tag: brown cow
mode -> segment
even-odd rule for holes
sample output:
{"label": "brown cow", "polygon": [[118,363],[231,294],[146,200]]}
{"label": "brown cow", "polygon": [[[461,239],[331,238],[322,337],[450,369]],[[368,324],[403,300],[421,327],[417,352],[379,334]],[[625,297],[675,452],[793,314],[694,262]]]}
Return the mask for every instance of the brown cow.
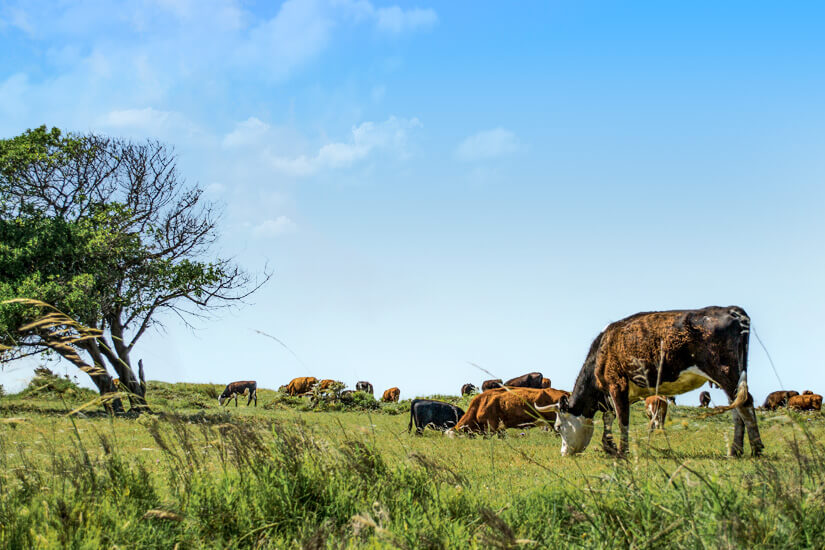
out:
{"label": "brown cow", "polygon": [[472,384],[468,383],[461,386],[461,394],[462,396],[471,394],[477,392],[477,388]]}
{"label": "brown cow", "polygon": [[455,426],[454,431],[481,432],[499,432],[502,427],[507,428],[535,424],[540,418],[552,422],[555,418],[555,413],[551,412],[538,413],[533,404],[544,405],[556,404],[562,396],[569,396],[569,392],[553,389],[517,388],[500,388],[487,391],[474,397],[466,412]]}
{"label": "brown cow", "polygon": [[394,387],[386,390],[383,394],[381,400],[383,402],[398,402],[400,395],[400,388]]}
{"label": "brown cow", "polygon": [[[604,429],[601,443],[606,452],[622,455],[627,452],[630,404],[653,394],[676,395],[696,389],[709,380],[715,382],[727,395],[732,404],[718,410],[733,410],[734,432],[730,452],[731,456],[740,456],[744,448],[744,434],[746,428],[753,456],[760,455],[764,447],[759,434],[757,419],[747,388],[747,360],[750,320],[743,308],[710,306],[702,309],[639,313],[608,325],[593,342],[579,374],[570,399],[562,398],[554,408],[559,411],[555,425],[562,438],[562,456],[584,451],[593,435],[593,418],[598,411],[603,412]],[[612,438],[612,423],[617,415],[619,419],[621,436],[617,450]]]}
{"label": "brown cow", "polygon": [[664,429],[666,415],[668,404],[666,398],[658,395],[654,395],[646,398],[645,401],[645,412],[650,420],[649,427],[649,431],[653,431],[655,429]]}
{"label": "brown cow", "polygon": [[807,390],[803,391],[802,395],[814,395],[814,393],[810,390]]}
{"label": "brown cow", "polygon": [[292,396],[303,394],[311,391],[313,386],[319,381],[314,377],[298,377],[291,380],[287,386],[287,393]]}
{"label": "brown cow", "polygon": [[707,408],[710,404],[711,400],[711,396],[709,392],[708,391],[704,391],[700,393],[699,399],[700,403],[700,407],[705,408]]}
{"label": "brown cow", "polygon": [[492,380],[487,380],[483,382],[482,387],[482,392],[502,387],[502,379],[490,379]]}
{"label": "brown cow", "polygon": [[540,389],[542,388],[543,375],[539,372],[532,372],[511,379],[504,383],[504,386],[515,387],[524,387]]}
{"label": "brown cow", "polygon": [[541,388],[544,389],[551,388],[551,380],[547,378],[542,378]]}
{"label": "brown cow", "polygon": [[823,397],[821,395],[810,393],[812,394],[804,394],[791,397],[788,401],[788,408],[803,411],[820,411],[821,409]]}
{"label": "brown cow", "polygon": [[247,406],[254,400],[256,408],[257,406],[257,386],[256,381],[237,381],[228,384],[221,395],[218,398],[219,405],[228,404],[233,397],[235,400],[236,408],[238,405],[238,395],[249,396]]}
{"label": "brown cow", "polygon": [[763,405],[763,408],[769,410],[775,410],[780,407],[786,407],[790,398],[799,395],[799,393],[795,391],[787,391],[781,390],[772,392],[768,395]]}

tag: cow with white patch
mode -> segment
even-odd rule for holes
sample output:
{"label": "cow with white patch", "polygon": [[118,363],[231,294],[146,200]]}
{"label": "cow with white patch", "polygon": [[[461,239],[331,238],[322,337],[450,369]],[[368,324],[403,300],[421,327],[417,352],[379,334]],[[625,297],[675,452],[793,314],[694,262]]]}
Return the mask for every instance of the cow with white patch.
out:
{"label": "cow with white patch", "polygon": [[224,405],[234,398],[235,400],[236,408],[238,405],[238,396],[249,396],[247,407],[254,400],[256,408],[257,406],[257,385],[256,381],[237,381],[228,384],[221,395],[218,398],[219,405]]}
{"label": "cow with white patch", "polygon": [[666,415],[668,405],[667,398],[659,395],[653,395],[655,396],[650,396],[645,399],[645,410],[646,414],[649,419],[649,431],[652,431],[656,429],[664,429]]}
{"label": "cow with white patch", "polygon": [[[746,427],[753,456],[760,455],[763,449],[752,400],[748,399],[747,376],[747,360],[750,320],[745,311],[737,306],[722,307],[712,306],[703,309],[640,313],[608,325],[592,344],[569,399],[563,398],[556,404],[536,410],[558,410],[555,426],[562,438],[562,455],[570,455],[584,451],[593,435],[593,418],[598,411],[603,412],[604,430],[602,445],[607,452],[622,455],[627,452],[630,404],[651,395],[678,395],[698,388],[710,380],[727,393],[732,404],[719,410],[732,410],[734,422],[734,436],[730,452],[734,456],[741,456],[744,448],[744,432]],[[618,450],[613,442],[612,421],[619,416],[621,435]]]}

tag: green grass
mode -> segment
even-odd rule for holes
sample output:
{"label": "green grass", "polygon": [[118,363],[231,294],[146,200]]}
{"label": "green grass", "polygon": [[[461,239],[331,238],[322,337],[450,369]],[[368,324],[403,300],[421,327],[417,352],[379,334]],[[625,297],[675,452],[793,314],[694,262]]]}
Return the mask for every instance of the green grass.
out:
{"label": "green grass", "polygon": [[[79,395],[7,395],[0,400],[0,546],[11,548],[64,547],[177,548],[542,548],[558,545],[591,548],[819,548],[825,534],[825,452],[821,444],[825,428],[821,414],[758,413],[767,455],[760,459],[728,459],[724,454],[733,429],[729,414],[705,417],[703,411],[690,407],[671,407],[666,431],[648,435],[641,406],[632,408],[630,458],[619,462],[600,451],[600,420],[590,448],[577,458],[561,458],[559,437],[550,429],[508,430],[504,438],[451,438],[430,430],[418,437],[407,434],[409,402],[353,410],[259,389],[258,407],[218,407],[216,398],[223,385],[150,383],[147,395],[155,415],[115,419],[94,411],[69,418],[64,413],[78,405]],[[465,409],[469,399],[450,398]]]}

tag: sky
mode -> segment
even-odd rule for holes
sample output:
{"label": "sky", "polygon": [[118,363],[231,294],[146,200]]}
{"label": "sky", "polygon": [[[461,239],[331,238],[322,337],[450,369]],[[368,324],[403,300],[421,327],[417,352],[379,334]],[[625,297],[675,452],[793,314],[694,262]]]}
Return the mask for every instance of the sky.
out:
{"label": "sky", "polygon": [[[777,368],[752,336],[748,383],[758,402],[776,388],[825,392],[823,345],[825,301],[825,34],[822,2],[634,2],[568,1],[391,3],[374,0],[291,0],[282,3],[229,0],[163,0],[51,2],[0,0],[0,137],[10,137],[40,125],[140,139],[157,138],[175,147],[180,173],[223,209],[215,255],[230,256],[254,275],[271,269],[273,277],[246,305],[189,328],[164,317],[165,329],[145,335],[131,356],[144,359],[148,379],[219,383],[252,378],[262,387],[276,388],[297,376],[372,381],[377,393],[396,385],[404,397],[458,393],[462,384],[491,378],[474,364],[504,379],[537,369],[561,389],[571,389],[592,340],[607,324],[637,312],[734,304],[744,307]],[[31,377],[31,365],[11,365],[0,374],[0,384],[17,391]],[[727,402],[720,390],[710,390],[717,405]],[[62,363],[55,370],[84,376]],[[698,402],[697,391],[676,402]]]}

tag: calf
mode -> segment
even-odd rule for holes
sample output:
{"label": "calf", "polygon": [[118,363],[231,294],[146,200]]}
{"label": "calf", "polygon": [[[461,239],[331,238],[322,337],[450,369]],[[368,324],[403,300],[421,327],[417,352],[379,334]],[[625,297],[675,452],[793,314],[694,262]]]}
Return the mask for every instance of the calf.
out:
{"label": "calf", "polygon": [[704,391],[702,392],[701,392],[699,397],[700,405],[701,408],[707,408],[710,404],[711,400],[711,396],[709,392],[708,391]]}
{"label": "calf", "polygon": [[799,395],[799,393],[795,391],[789,391],[781,390],[772,392],[767,396],[765,401],[763,404],[763,408],[769,410],[775,410],[778,408],[787,406],[788,401],[791,397]]}
{"label": "calf", "polygon": [[256,407],[257,405],[257,386],[256,381],[237,381],[228,384],[225,388],[223,392],[218,398],[219,405],[223,406],[224,404],[229,402],[233,397],[235,400],[236,408],[238,405],[238,395],[249,396],[247,406],[254,400]]}
{"label": "calf", "polygon": [[653,431],[655,429],[664,429],[666,415],[668,404],[666,398],[658,395],[650,396],[645,399],[645,411],[650,421],[649,424],[649,431]]}
{"label": "calf", "polygon": [[553,389],[517,388],[500,388],[487,391],[474,397],[469,406],[467,411],[456,424],[455,431],[479,432],[499,432],[502,428],[506,428],[533,425],[540,420],[553,421],[556,416],[554,412],[539,412],[535,405],[551,405],[557,403],[561,397],[569,396],[569,392]]}
{"label": "calf", "polygon": [[811,393],[809,394],[804,394],[791,397],[788,401],[788,408],[803,411],[821,411],[823,396]]}
{"label": "calf", "polygon": [[294,396],[306,393],[311,391],[313,386],[319,381],[314,377],[298,377],[291,380],[287,386],[287,392],[290,396]]}
{"label": "calf", "polygon": [[381,401],[384,402],[398,402],[400,395],[400,389],[396,387],[387,389],[383,394]]}
{"label": "calf", "polygon": [[[711,306],[703,309],[640,313],[610,324],[594,341],[578,376],[570,399],[562,398],[557,405],[536,408],[540,410],[557,410],[556,427],[562,438],[562,456],[584,451],[593,435],[593,416],[602,410],[604,425],[602,445],[607,452],[623,455],[627,452],[630,404],[653,394],[676,395],[696,389],[709,380],[718,385],[729,397],[731,404],[719,410],[733,410],[734,434],[730,454],[739,457],[744,450],[744,432],[747,427],[752,454],[757,457],[763,449],[752,401],[748,400],[747,373],[747,360],[750,320],[743,308],[734,306],[724,307]],[[617,450],[612,438],[612,423],[619,416],[621,436]]]}
{"label": "calf", "polygon": [[490,379],[492,380],[487,380],[483,382],[482,387],[482,392],[502,387],[502,379]]}
{"label": "calf", "polygon": [[458,421],[465,413],[462,409],[451,404],[439,401],[424,399],[414,399],[411,404],[410,409],[410,421],[408,427],[408,432],[411,430],[414,423],[416,427],[416,434],[420,435],[427,426],[438,430],[445,430],[455,426]]}
{"label": "calf", "polygon": [[541,389],[542,387],[543,375],[539,372],[533,372],[531,373],[525,374],[509,380],[503,384],[504,386],[517,387],[523,387]]}
{"label": "calf", "polygon": [[373,385],[367,381],[360,381],[356,383],[356,391],[360,391],[363,392],[371,394],[369,395],[374,395]]}
{"label": "calf", "polygon": [[472,384],[468,383],[461,386],[461,394],[462,396],[471,394],[477,392],[477,388]]}

